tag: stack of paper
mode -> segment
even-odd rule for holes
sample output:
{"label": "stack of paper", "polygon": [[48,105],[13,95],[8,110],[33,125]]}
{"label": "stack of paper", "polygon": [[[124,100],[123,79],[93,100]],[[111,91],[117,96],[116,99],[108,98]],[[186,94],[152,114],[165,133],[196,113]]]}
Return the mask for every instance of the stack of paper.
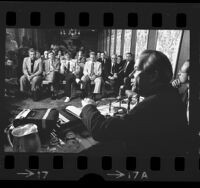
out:
{"label": "stack of paper", "polygon": [[83,108],[79,108],[74,106],[67,106],[66,109],[67,110],[71,112],[77,116],[77,117],[81,117],[80,116],[82,109]]}

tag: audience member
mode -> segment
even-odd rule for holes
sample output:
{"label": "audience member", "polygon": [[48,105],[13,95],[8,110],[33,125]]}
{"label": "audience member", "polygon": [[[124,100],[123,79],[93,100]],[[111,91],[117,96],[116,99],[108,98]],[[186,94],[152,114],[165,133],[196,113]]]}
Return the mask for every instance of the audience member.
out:
{"label": "audience member", "polygon": [[42,67],[42,63],[41,59],[36,59],[36,54],[34,49],[29,49],[29,57],[24,58],[23,65],[23,76],[21,76],[20,81],[20,91],[24,93],[29,93],[29,87],[32,95],[33,95],[33,99],[36,100],[38,99],[38,91],[41,85],[42,79],[42,73],[43,69]]}
{"label": "audience member", "polygon": [[[101,78],[102,70],[102,66],[100,62],[96,61],[96,56],[95,52],[90,52],[90,60],[86,62],[86,63],[84,67],[83,76],[81,79],[83,83],[83,87],[81,88],[85,91],[87,91],[87,95],[90,96],[92,95],[90,94],[99,94],[101,92],[102,76]],[[94,85],[94,90],[92,93],[91,89],[91,85]]]}
{"label": "audience member", "polygon": [[56,91],[58,88],[59,75],[60,67],[60,62],[56,57],[55,59],[55,55],[54,52],[50,51],[48,55],[49,59],[46,60],[45,59],[43,64],[44,68],[43,74],[44,78],[45,81],[49,81],[49,84],[51,84],[50,88],[51,90],[51,97],[52,99],[56,99],[57,95],[57,91]]}

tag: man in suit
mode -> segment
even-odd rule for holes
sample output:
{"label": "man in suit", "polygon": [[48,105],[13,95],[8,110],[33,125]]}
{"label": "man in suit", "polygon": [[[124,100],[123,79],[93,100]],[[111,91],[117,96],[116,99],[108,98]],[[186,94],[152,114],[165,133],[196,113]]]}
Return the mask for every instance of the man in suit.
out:
{"label": "man in suit", "polygon": [[60,67],[60,62],[56,57],[55,59],[55,55],[54,52],[50,51],[48,55],[49,59],[45,60],[44,59],[43,67],[44,65],[43,77],[44,75],[44,80],[49,82],[51,85],[50,90],[51,88],[51,97],[52,99],[56,99],[57,95],[56,91],[58,88],[59,75]]}
{"label": "man in suit", "polygon": [[[96,56],[95,52],[90,52],[90,60],[86,62],[86,63],[84,67],[83,73],[83,77],[81,79],[83,83],[82,88],[82,89],[87,91],[87,95],[91,95],[93,93],[95,95],[100,93],[101,92],[102,76],[101,78],[102,70],[102,64],[100,62],[96,61]],[[94,90],[92,93],[91,89],[91,85],[94,85]]]}
{"label": "man in suit", "polygon": [[106,56],[104,52],[102,53],[101,54],[100,59],[97,61],[101,62],[102,66],[102,77],[104,81],[106,81],[108,77],[110,70],[110,62],[111,62]]}
{"label": "man in suit", "polygon": [[63,78],[66,82],[65,87],[65,91],[66,97],[65,102],[69,102],[71,97],[71,86],[75,79],[75,77],[73,73],[74,69],[75,65],[74,67],[74,62],[73,62],[69,53],[65,53],[64,58],[61,59],[61,63],[60,72],[62,76],[63,74]]}
{"label": "man in suit", "polygon": [[43,61],[48,59],[48,53],[49,53],[46,49],[41,57],[42,58],[42,62]]}
{"label": "man in suit", "polygon": [[[24,75],[20,77],[20,91],[24,93],[30,93],[28,92],[29,88],[30,88],[33,99],[36,100],[38,99],[38,91],[41,85],[42,79],[42,72],[43,70],[41,58],[37,59],[36,60],[36,55],[35,50],[31,48],[30,50],[29,48],[29,57],[24,58],[23,64],[23,68],[22,70]],[[30,87],[31,85],[31,89]]]}
{"label": "man in suit", "polygon": [[108,75],[108,77],[106,81],[106,83],[108,83],[111,87],[111,88],[115,95],[119,94],[118,93],[119,87],[120,86],[119,83],[118,75],[119,71],[119,64],[117,62],[117,55],[115,54],[114,53],[111,57],[111,63],[109,63],[110,66],[109,67],[107,66],[109,70],[107,77]]}
{"label": "man in suit", "polygon": [[161,155],[165,156],[170,155],[183,155],[189,152],[191,147],[188,142],[190,133],[187,124],[186,113],[185,115],[184,107],[177,89],[173,88],[170,83],[173,74],[172,71],[172,67],[170,62],[166,55],[161,52],[152,50],[146,50],[141,54],[137,71],[135,71],[135,78],[134,80],[135,84],[134,91],[145,99],[128,112],[123,118],[119,117],[114,117],[106,118],[98,111],[93,100],[89,99],[82,100],[83,108],[81,114],[82,121],[95,140],[105,143],[115,142],[116,141],[124,143],[126,150],[125,155]]}
{"label": "man in suit", "polygon": [[130,53],[126,53],[126,59],[123,64],[124,64],[123,68],[118,75],[119,79],[119,83],[123,83],[122,84],[120,87],[120,95],[124,95],[125,91],[126,90],[130,90],[131,88],[131,81],[132,73],[134,70],[134,66],[135,64],[133,54],[129,52]]}
{"label": "man in suit", "polygon": [[60,72],[63,76],[63,77],[66,82],[65,92],[66,94],[66,98],[65,102],[69,102],[72,98],[74,98],[76,93],[75,93],[78,86],[79,85],[80,87],[80,80],[83,74],[83,71],[84,63],[80,61],[82,56],[82,53],[79,53],[77,57],[77,59],[71,59],[71,55],[68,53],[66,53],[64,58],[65,59],[61,60],[61,65]]}

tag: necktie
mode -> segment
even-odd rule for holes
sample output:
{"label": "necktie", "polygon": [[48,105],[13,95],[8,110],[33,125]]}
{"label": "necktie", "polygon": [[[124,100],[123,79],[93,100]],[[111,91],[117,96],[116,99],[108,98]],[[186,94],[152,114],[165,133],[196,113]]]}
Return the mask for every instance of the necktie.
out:
{"label": "necktie", "polygon": [[70,71],[70,62],[68,60],[68,71]]}
{"label": "necktie", "polygon": [[31,60],[31,73],[33,73],[34,61],[35,60]]}
{"label": "necktie", "polygon": [[114,72],[114,64],[112,62],[111,73],[112,75]]}
{"label": "necktie", "polygon": [[127,61],[125,66],[124,73],[126,72],[128,65],[129,62]]}
{"label": "necktie", "polygon": [[94,62],[92,62],[91,66],[91,70],[90,75],[92,76],[94,73]]}

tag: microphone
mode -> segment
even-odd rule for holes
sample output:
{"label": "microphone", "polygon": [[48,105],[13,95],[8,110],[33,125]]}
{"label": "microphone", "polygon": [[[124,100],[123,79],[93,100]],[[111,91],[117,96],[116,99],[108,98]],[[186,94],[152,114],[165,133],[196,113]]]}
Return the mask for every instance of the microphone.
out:
{"label": "microphone", "polygon": [[127,113],[130,111],[130,105],[132,97],[131,98],[129,95],[128,100]]}

